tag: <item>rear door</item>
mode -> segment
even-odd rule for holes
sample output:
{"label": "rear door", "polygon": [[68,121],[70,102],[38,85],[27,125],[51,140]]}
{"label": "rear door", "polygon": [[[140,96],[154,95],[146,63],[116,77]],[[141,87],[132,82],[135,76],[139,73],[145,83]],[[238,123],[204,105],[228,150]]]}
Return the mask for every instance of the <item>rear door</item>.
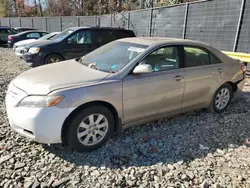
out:
{"label": "rear door", "polygon": [[214,55],[206,49],[196,46],[183,46],[183,50],[185,62],[185,67],[186,79],[184,96],[183,103],[183,108],[186,108],[194,106],[200,106],[207,105],[211,99],[211,98],[225,76],[223,72],[223,63]]}
{"label": "rear door", "polygon": [[92,35],[90,30],[85,29],[83,30],[79,30],[75,32],[68,37],[63,41],[64,43],[61,47],[61,52],[64,56],[66,59],[70,59],[79,58],[83,56],[91,51],[92,43]]}

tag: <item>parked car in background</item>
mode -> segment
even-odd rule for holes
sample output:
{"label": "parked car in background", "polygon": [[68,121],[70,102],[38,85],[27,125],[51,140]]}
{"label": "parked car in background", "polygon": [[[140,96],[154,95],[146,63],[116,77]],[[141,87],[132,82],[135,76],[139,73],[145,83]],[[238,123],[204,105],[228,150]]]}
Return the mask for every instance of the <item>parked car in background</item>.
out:
{"label": "parked car in background", "polygon": [[26,45],[31,43],[35,41],[42,40],[50,40],[54,38],[52,37],[54,37],[60,33],[62,32],[53,32],[51,33],[50,33],[38,39],[29,39],[23,40],[18,42],[13,45],[13,50],[15,54],[16,55],[20,57],[22,57],[22,53]]}
{"label": "parked car in background", "polygon": [[74,59],[54,64],[38,67],[25,72],[14,79],[9,85],[6,98],[7,113],[11,127],[20,134],[41,143],[58,143],[64,141],[77,150],[82,151],[89,151],[100,147],[107,142],[114,132],[119,132],[130,126],[201,108],[207,108],[213,112],[219,113],[226,110],[232,98],[244,87],[246,66],[242,63],[229,57],[220,51],[206,44],[188,40],[161,38],[127,38],[111,42],[85,55],[78,62]]}
{"label": "parked car in background", "polygon": [[10,35],[13,35],[18,33],[13,29],[10,27],[0,26],[0,45],[7,44],[9,34]]}
{"label": "parked car in background", "polygon": [[17,33],[21,33],[21,32],[33,30],[38,30],[35,28],[21,27],[16,27],[12,29],[16,30]]}
{"label": "parked car in background", "polygon": [[48,32],[42,31],[24,31],[26,32],[17,33],[19,34],[9,35],[8,38],[8,45],[9,47],[13,47],[13,45],[17,42],[28,39],[38,39],[48,34]]}
{"label": "parked car in background", "polygon": [[54,38],[52,41],[37,41],[35,46],[34,43],[26,46],[25,53],[23,54],[23,58],[29,66],[36,67],[41,65],[48,64],[61,61],[75,58],[79,58],[84,55],[101,46],[109,42],[113,41],[117,39],[129,37],[135,37],[134,31],[124,29],[116,28],[110,28],[88,27],[74,27],[65,30]]}

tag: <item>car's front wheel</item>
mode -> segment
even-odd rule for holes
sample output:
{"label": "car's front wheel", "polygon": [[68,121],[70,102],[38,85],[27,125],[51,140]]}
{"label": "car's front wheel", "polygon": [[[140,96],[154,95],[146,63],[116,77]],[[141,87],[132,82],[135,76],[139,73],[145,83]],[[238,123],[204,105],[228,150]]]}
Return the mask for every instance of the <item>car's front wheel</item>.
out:
{"label": "car's front wheel", "polygon": [[90,151],[99,148],[106,143],[113,134],[114,130],[114,118],[110,110],[104,106],[96,105],[85,108],[81,111],[74,117],[68,122],[67,127],[65,134],[67,143],[73,148],[79,151]]}
{"label": "car's front wheel", "polygon": [[233,92],[232,88],[229,84],[225,83],[218,89],[214,95],[209,108],[210,111],[219,113],[224,111],[228,106],[229,105],[231,100],[233,96]]}
{"label": "car's front wheel", "polygon": [[44,64],[47,64],[56,63],[63,60],[63,58],[59,55],[56,54],[52,54],[48,56],[44,59]]}

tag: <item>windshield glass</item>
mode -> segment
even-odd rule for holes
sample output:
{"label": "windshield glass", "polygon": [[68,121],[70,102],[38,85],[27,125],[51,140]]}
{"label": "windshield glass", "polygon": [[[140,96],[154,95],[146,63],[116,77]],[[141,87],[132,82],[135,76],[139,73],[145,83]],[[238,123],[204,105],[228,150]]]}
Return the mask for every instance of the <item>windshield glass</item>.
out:
{"label": "windshield glass", "polygon": [[123,42],[119,41],[114,41],[99,48],[91,52],[82,58],[80,62],[88,66],[96,68],[98,70],[108,72],[117,72],[120,70],[148,47],[147,45],[143,45],[134,43]]}
{"label": "windshield glass", "polygon": [[72,29],[67,29],[63,31],[59,34],[54,37],[53,36],[53,40],[60,41],[64,39],[73,32],[75,31]]}
{"label": "windshield glass", "polygon": [[39,40],[50,40],[54,39],[54,36],[55,38],[57,34],[55,33],[50,33],[40,38]]}
{"label": "windshield glass", "polygon": [[15,30],[11,28],[9,30],[8,28],[8,33],[12,34],[16,34],[19,33]]}

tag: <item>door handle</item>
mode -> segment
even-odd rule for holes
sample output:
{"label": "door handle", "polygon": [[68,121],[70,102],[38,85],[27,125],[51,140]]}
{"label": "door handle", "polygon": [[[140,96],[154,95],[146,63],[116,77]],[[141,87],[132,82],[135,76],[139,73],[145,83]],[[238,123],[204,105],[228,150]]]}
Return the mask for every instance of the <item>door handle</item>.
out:
{"label": "door handle", "polygon": [[219,73],[223,72],[223,68],[218,68],[217,71]]}
{"label": "door handle", "polygon": [[185,77],[178,75],[173,78],[173,79],[177,81],[179,81],[183,79]]}

